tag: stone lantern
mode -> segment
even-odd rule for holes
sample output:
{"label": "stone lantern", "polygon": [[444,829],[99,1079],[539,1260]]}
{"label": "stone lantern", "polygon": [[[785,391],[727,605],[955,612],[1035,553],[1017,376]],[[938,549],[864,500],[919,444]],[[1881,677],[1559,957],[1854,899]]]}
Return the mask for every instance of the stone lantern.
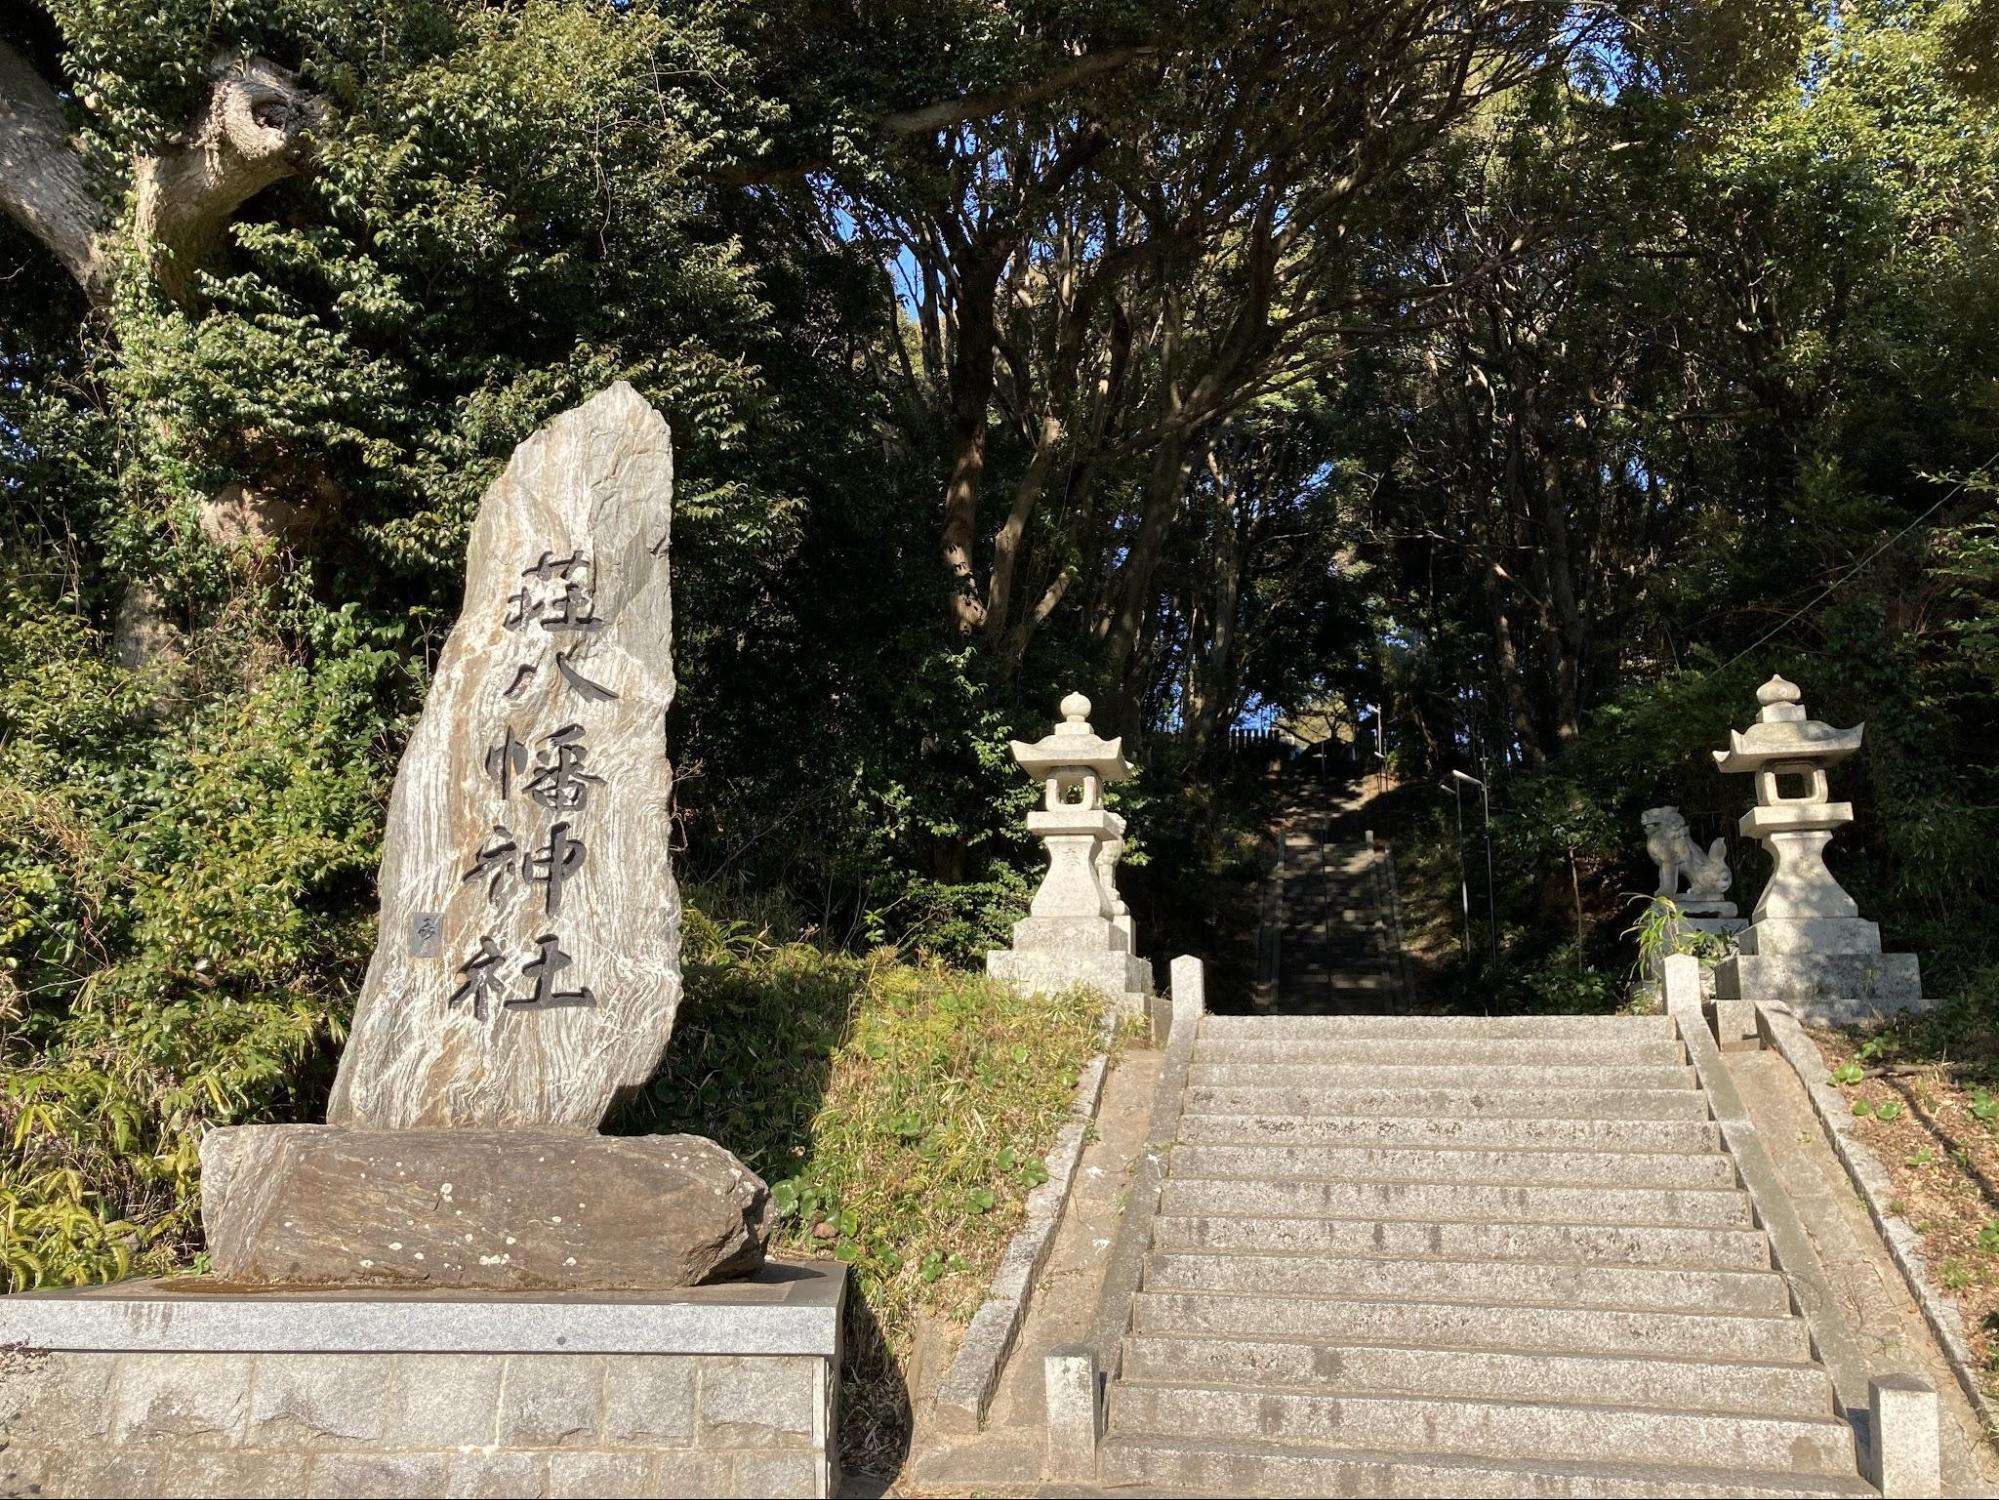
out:
{"label": "stone lantern", "polygon": [[1840,730],[1808,717],[1797,686],[1776,675],[1758,690],[1759,716],[1746,731],[1732,731],[1730,750],[1713,752],[1720,771],[1754,775],[1757,805],[1740,820],[1739,831],[1762,842],[1775,867],[1734,954],[1716,968],[1716,995],[1723,1000],[1784,1001],[1805,1018],[1837,1024],[1923,1006],[1918,957],[1911,954],[1883,954],[1877,923],[1860,918],[1857,905],[1826,867],[1824,854],[1836,831],[1854,820],[1851,803],[1831,801],[1826,770],[1860,749],[1865,725]]}
{"label": "stone lantern", "polygon": [[1103,786],[1130,776],[1131,768],[1121,754],[1121,739],[1100,739],[1087,720],[1092,705],[1081,693],[1071,693],[1059,704],[1063,719],[1052,733],[1033,743],[1012,742],[1012,754],[1028,775],[1044,783],[1043,806],[1028,815],[1028,829],[1045,841],[1050,866],[1030,905],[1030,915],[1014,926],[1012,949],[988,952],[987,972],[1023,991],[1050,992],[1080,983],[1093,986],[1140,1010],[1153,990],[1149,965],[1136,955],[1131,918],[1116,889],[1115,868],[1123,849],[1124,820],[1103,805]]}

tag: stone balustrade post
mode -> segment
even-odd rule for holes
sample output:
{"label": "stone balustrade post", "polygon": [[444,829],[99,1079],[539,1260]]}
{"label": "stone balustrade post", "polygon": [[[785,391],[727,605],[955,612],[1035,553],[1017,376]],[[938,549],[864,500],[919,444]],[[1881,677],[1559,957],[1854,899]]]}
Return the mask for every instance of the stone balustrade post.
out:
{"label": "stone balustrade post", "polygon": [[1044,1356],[1045,1426],[1042,1477],[1049,1482],[1090,1484],[1097,1480],[1099,1443],[1102,1429],[1097,1356],[1094,1349],[1080,1344],[1052,1347]]}
{"label": "stone balustrade post", "polygon": [[1893,1375],[1869,1380],[1870,1434],[1864,1457],[1865,1477],[1885,1496],[1905,1500],[1931,1500],[1941,1494],[1939,1413],[1938,1394],[1928,1382],[1913,1375]]}

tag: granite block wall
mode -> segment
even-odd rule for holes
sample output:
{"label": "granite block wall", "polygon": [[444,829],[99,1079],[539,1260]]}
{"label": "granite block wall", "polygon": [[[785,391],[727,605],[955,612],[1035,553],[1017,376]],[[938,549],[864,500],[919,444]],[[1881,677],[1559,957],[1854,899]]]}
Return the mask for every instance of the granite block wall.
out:
{"label": "granite block wall", "polygon": [[606,1497],[727,1495],[824,1496],[831,1492],[832,1371],[828,1360],[812,1356],[671,1354],[42,1351],[0,1347],[0,1496]]}

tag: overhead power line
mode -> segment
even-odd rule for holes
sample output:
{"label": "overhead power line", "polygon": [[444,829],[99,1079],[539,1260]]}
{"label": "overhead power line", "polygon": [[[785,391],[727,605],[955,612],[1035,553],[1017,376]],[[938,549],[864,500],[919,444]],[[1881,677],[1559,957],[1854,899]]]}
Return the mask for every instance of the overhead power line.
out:
{"label": "overhead power line", "polygon": [[1828,584],[1807,603],[1779,622],[1754,642],[1713,670],[1716,674],[1725,670],[1750,655],[1831,596],[1839,587],[1862,571],[1872,562],[1920,526],[1978,477],[1999,463],[1999,451],[1995,451],[1990,457],[1963,477],[1935,502],[1893,536],[1881,543]]}

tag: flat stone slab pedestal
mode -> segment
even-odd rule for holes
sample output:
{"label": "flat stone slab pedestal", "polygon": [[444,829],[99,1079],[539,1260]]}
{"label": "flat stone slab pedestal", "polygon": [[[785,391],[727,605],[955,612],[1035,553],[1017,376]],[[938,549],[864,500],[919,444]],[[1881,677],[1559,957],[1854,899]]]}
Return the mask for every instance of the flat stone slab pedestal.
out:
{"label": "flat stone slab pedestal", "polygon": [[507,1294],[424,1291],[242,1291],[199,1277],[0,1297],[0,1496],[679,1496],[831,1496],[837,1486],[836,1403],[845,1267],[771,1263],[750,1280],[653,1294]]}
{"label": "flat stone slab pedestal", "polygon": [[276,1125],[211,1129],[202,1141],[204,1228],[215,1274],[234,1283],[304,1287],[433,1286],[501,1292],[662,1291],[747,1274],[761,1264],[772,1215],[766,1184],[713,1141],[689,1135],[618,1137],[543,1129],[378,1131],[334,1126]]}

